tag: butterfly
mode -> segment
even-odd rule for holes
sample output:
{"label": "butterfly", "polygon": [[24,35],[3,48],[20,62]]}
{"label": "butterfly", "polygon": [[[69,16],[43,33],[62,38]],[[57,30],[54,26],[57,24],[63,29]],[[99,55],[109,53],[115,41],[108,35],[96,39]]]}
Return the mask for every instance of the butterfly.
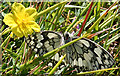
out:
{"label": "butterfly", "polygon": [[[53,61],[59,61],[63,55],[64,54],[66,54],[66,56],[64,60],[64,65],[69,64],[70,64],[71,67],[75,68],[77,72],[82,72],[96,70],[100,69],[109,68],[114,64],[114,60],[110,53],[107,51],[102,47],[93,41],[92,41],[89,39],[83,38],[78,41],[77,41],[64,49],[64,52],[60,52],[56,53],[54,57],[52,57],[53,63],[52,60],[49,64],[53,66],[57,63]],[[60,46],[65,44],[73,40],[79,38],[76,36],[72,36],[68,33],[65,33],[64,36],[59,33],[51,31],[41,31],[43,32],[35,33],[34,34],[27,37],[25,41],[26,41],[27,44],[31,49],[33,51],[41,56],[50,51],[51,51],[56,48],[60,47]]]}

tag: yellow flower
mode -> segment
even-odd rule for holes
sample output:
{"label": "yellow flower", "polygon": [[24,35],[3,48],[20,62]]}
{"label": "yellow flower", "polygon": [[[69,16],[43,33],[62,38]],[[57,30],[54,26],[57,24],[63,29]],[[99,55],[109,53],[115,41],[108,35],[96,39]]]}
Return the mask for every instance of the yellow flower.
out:
{"label": "yellow flower", "polygon": [[37,14],[37,12],[35,8],[26,8],[20,3],[14,3],[12,6],[12,13],[10,13],[6,14],[3,21],[4,21],[4,23],[10,27],[11,27],[12,31],[16,36],[21,37],[25,36],[26,37],[29,35],[27,34],[32,34],[34,29],[35,32],[39,32],[40,30],[40,29],[39,25],[35,22],[35,18]]}

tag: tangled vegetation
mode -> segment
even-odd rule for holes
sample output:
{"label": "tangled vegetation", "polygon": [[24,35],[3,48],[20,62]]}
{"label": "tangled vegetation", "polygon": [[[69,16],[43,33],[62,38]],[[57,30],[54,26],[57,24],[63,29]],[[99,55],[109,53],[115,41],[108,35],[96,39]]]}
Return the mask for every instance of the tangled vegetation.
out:
{"label": "tangled vegetation", "polygon": [[[2,57],[0,57],[1,61],[0,62],[2,66],[1,67],[1,75],[6,76],[13,75],[11,76],[17,75],[21,75],[19,76],[26,75],[38,75],[45,74],[49,75],[54,74],[61,74],[65,75],[65,74],[69,75],[78,74],[76,75],[95,73],[94,75],[101,75],[99,76],[106,75],[111,75],[109,76],[116,75],[116,76],[120,75],[120,23],[120,2],[23,2],[19,3],[9,2],[3,2],[1,5],[1,12],[0,10],[1,18],[1,25],[2,25],[0,30],[1,32],[0,34],[2,38],[1,41],[1,50],[2,50],[0,54]],[[54,68],[48,67],[46,65],[48,61],[49,63],[50,56],[54,55],[58,49],[56,49],[52,51],[47,53],[40,57],[35,57],[35,53],[31,53],[33,51],[28,48],[24,40],[24,38],[28,36],[28,34],[32,34],[34,32],[45,31],[43,30],[47,30],[59,32],[65,33],[64,32],[74,33],[74,35],[78,35],[81,37],[83,36],[94,41],[105,48],[113,57],[115,61],[115,63],[111,68],[99,70],[79,73],[72,72],[70,71],[75,69],[73,69],[66,71],[67,66],[59,71],[57,71],[57,66],[59,66],[62,61],[62,60],[58,62],[58,63]],[[64,45],[60,47],[62,49],[66,47]],[[44,59],[49,59],[44,62],[41,61]],[[19,5],[19,9],[17,8]],[[73,43],[68,43],[71,44]]]}

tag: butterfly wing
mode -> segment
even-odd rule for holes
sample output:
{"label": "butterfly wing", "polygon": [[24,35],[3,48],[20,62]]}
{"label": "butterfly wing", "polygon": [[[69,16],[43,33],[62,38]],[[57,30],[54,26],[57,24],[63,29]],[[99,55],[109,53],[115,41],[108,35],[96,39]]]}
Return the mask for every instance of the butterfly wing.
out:
{"label": "butterfly wing", "polygon": [[[32,35],[31,35],[25,39],[25,40],[27,44],[31,49],[31,50],[37,54],[39,54],[39,56],[41,56],[50,51],[52,51],[52,50],[57,48],[61,46],[62,44],[62,38],[61,34],[51,31],[42,31],[44,32],[35,33]],[[52,66],[52,67],[56,65],[56,64],[62,57],[63,56],[61,51],[57,53],[51,58],[51,59],[48,64],[48,66]],[[63,62],[62,64],[64,64]]]}
{"label": "butterfly wing", "polygon": [[[84,71],[88,71],[102,69],[111,67],[114,63],[114,60],[112,56],[103,48],[101,46],[90,40],[85,38],[82,38],[82,39],[74,43],[66,48],[66,51],[67,55],[66,59],[65,59],[68,64],[71,64],[72,67],[76,68],[78,72]],[[71,39],[73,40],[77,38],[78,37],[74,37],[74,38]]]}
{"label": "butterfly wing", "polygon": [[45,31],[37,33],[36,33],[32,35],[30,35],[30,36],[26,38],[27,45],[31,48],[31,50],[37,53],[39,53],[40,57],[41,56],[46,53],[53,50],[53,49],[58,48],[61,44],[62,39],[61,41],[62,38],[59,34],[51,31]]}
{"label": "butterfly wing", "polygon": [[[67,55],[63,64],[64,66],[66,63],[71,65],[71,67],[75,68],[79,71],[77,72],[86,71],[101,69],[107,68],[111,67],[114,63],[114,60],[110,54],[103,48],[94,42],[88,39],[82,38],[82,39],[78,41],[67,47],[65,51]],[[50,31],[44,31],[40,33],[35,33],[34,35],[30,35],[26,40],[27,44],[32,50],[33,51],[37,53],[41,56],[46,53],[53,50],[54,49],[60,47],[60,46],[62,43],[63,40],[66,44],[67,43],[72,40],[76,39],[78,37],[71,38],[68,34],[67,38],[65,38],[63,39],[61,35],[57,33]],[[52,66],[56,65],[56,64],[60,59],[61,58],[63,53],[59,52],[58,53],[57,52],[53,58],[52,56],[52,58],[48,65]]]}

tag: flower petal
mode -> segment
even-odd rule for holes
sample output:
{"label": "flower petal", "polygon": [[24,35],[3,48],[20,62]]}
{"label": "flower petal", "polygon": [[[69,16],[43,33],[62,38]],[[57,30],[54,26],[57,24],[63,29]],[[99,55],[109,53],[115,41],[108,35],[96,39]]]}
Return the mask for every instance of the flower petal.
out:
{"label": "flower petal", "polygon": [[32,28],[26,23],[27,24],[23,24],[19,26],[24,36],[27,37],[29,33],[30,36],[33,32]]}
{"label": "flower petal", "polygon": [[23,34],[19,28],[18,26],[17,28],[13,28],[12,31],[15,35],[19,37],[23,37]]}
{"label": "flower petal", "polygon": [[12,28],[14,28],[18,26],[15,21],[16,19],[14,15],[10,13],[8,14],[6,14],[3,20],[5,24]]}
{"label": "flower petal", "polygon": [[17,3],[15,2],[12,6],[12,11],[16,16],[16,13],[19,17],[24,14],[25,8],[21,3]]}
{"label": "flower petal", "polygon": [[35,8],[26,8],[25,11],[25,15],[26,13],[30,15],[28,16],[35,17],[37,14],[37,12]]}
{"label": "flower petal", "polygon": [[9,26],[10,28],[11,26],[12,31],[15,35],[19,37],[23,37],[23,36],[27,37],[29,33],[31,35],[33,33],[33,29],[35,32],[40,32],[40,28],[38,24],[35,22],[34,23],[35,19],[35,18],[37,14],[37,12],[35,8],[26,8],[20,3],[14,3],[12,6],[12,13],[6,14],[6,17],[5,15],[3,22],[4,20],[5,24]]}
{"label": "flower petal", "polygon": [[40,32],[40,26],[35,22],[32,21],[28,23],[28,27],[29,26],[36,32]]}

